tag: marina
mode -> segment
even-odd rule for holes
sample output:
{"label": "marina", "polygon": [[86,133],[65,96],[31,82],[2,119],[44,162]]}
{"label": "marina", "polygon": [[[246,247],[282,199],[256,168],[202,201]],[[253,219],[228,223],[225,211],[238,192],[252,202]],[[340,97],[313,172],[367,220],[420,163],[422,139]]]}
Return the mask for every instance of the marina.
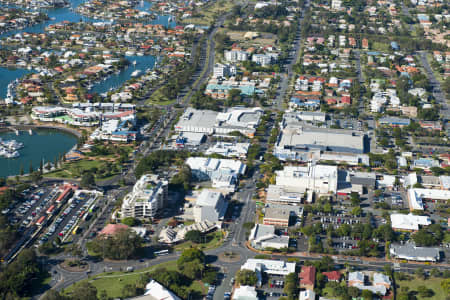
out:
{"label": "marina", "polygon": [[[55,158],[68,152],[77,142],[76,136],[66,132],[58,130],[46,129],[35,129],[31,135],[29,130],[25,131],[20,131],[17,136],[15,132],[4,132],[0,133],[0,162],[0,177],[5,177],[20,174],[21,167],[27,174],[31,163],[35,171],[40,165],[41,161],[54,163]],[[6,149],[6,152],[13,153],[10,157],[3,155],[3,149]],[[14,151],[18,152],[15,157]]]}
{"label": "marina", "polygon": [[2,140],[0,137],[0,157],[11,158],[16,158],[20,156],[18,150],[24,147],[24,144],[15,140]]}

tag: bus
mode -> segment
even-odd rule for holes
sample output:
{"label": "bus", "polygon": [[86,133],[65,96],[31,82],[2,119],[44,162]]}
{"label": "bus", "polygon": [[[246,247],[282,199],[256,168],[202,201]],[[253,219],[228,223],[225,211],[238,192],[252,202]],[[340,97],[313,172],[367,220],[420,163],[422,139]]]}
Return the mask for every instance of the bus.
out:
{"label": "bus", "polygon": [[44,223],[46,218],[45,216],[41,216],[35,224],[38,226],[42,226]]}
{"label": "bus", "polygon": [[154,254],[156,256],[162,256],[167,255],[169,254],[169,250],[165,249],[166,250],[155,251]]}
{"label": "bus", "polygon": [[51,205],[47,210],[46,213],[48,214],[52,214],[55,208],[55,205]]}
{"label": "bus", "polygon": [[78,233],[79,229],[79,225],[78,225],[73,229],[72,234],[75,235]]}

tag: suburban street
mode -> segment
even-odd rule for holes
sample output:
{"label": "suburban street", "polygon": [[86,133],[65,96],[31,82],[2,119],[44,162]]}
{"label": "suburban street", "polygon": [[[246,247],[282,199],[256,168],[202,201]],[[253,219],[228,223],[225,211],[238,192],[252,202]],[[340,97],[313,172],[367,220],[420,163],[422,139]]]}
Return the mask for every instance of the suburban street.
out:
{"label": "suburban street", "polygon": [[426,52],[421,51],[418,55],[422,65],[425,68],[426,74],[433,89],[433,95],[437,101],[441,106],[440,114],[442,115],[444,119],[448,120],[450,117],[450,112],[448,107],[448,103],[442,91],[440,83],[436,78],[434,73],[429,64],[427,57]]}

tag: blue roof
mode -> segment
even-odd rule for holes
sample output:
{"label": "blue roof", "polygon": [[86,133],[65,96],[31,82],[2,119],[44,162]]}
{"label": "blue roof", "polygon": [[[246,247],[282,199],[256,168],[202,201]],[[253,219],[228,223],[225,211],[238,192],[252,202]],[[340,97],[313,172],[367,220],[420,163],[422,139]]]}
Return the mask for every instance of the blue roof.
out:
{"label": "blue roof", "polygon": [[137,134],[137,131],[114,131],[116,132],[112,132],[112,134],[117,135],[124,135],[133,134]]}

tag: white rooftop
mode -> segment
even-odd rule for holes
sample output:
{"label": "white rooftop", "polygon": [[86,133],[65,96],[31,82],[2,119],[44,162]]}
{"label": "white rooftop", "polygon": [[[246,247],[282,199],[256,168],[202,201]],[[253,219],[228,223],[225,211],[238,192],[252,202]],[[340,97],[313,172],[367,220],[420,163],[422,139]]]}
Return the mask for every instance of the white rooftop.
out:
{"label": "white rooftop", "polygon": [[419,226],[426,226],[431,224],[431,220],[430,217],[426,216],[419,216],[411,214],[406,215],[404,214],[391,214],[391,225],[393,229],[408,230],[413,230],[415,231],[419,230]]}
{"label": "white rooftop", "polygon": [[217,203],[220,199],[222,195],[220,192],[209,190],[202,190],[202,191],[198,197],[196,203],[196,205],[201,206],[205,206],[216,207]]}
{"label": "white rooftop", "polygon": [[154,280],[151,281],[151,282],[146,285],[146,291],[144,295],[153,297],[153,299],[158,300],[181,300],[180,298],[160,284]]}

